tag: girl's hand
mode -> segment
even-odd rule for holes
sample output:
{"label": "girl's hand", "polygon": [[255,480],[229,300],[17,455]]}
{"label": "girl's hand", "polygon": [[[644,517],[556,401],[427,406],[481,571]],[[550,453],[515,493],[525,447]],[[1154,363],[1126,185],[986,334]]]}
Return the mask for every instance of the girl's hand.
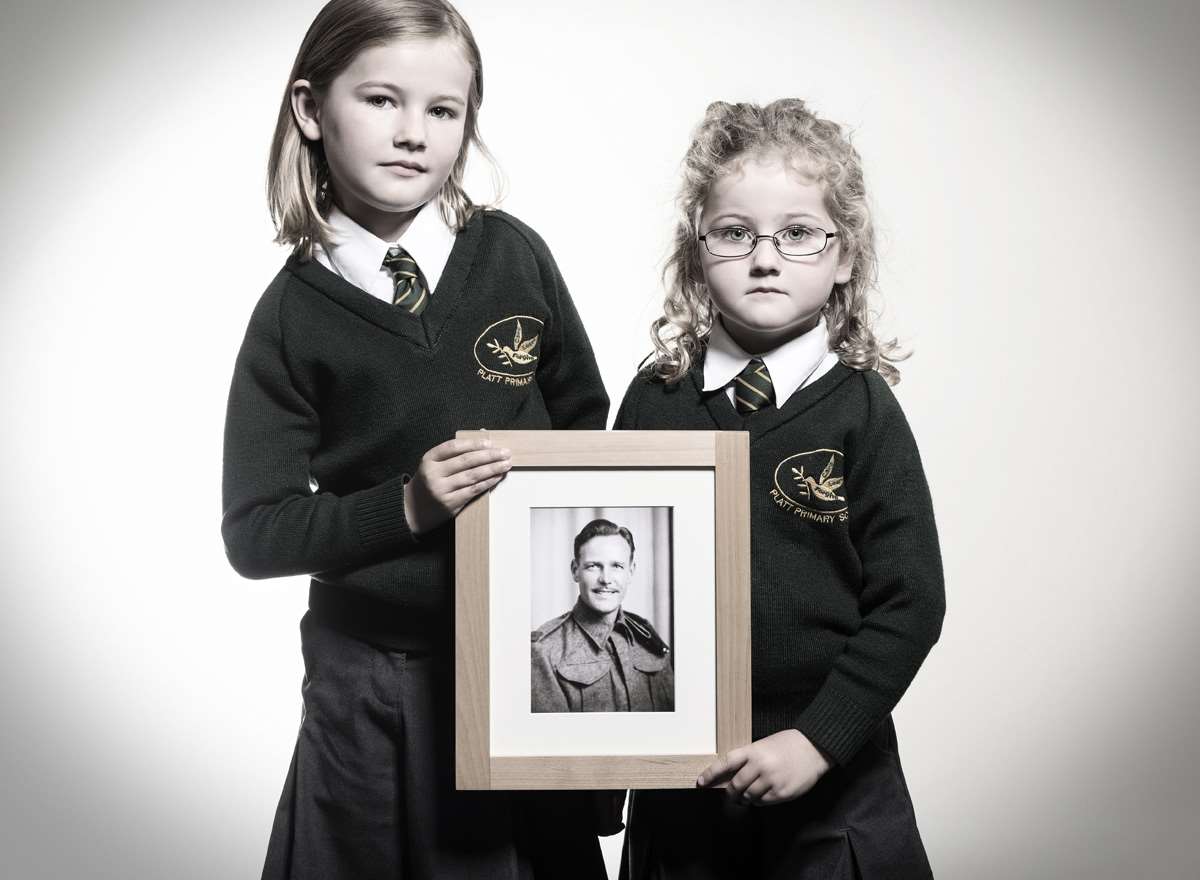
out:
{"label": "girl's hand", "polygon": [[432,448],[422,458],[416,473],[406,486],[404,500],[405,516],[411,532],[416,535],[426,532],[455,516],[470,500],[494,487],[511,468],[510,450],[492,448],[490,440],[465,440],[451,439]]}
{"label": "girl's hand", "polygon": [[772,805],[792,800],[807,792],[831,766],[823,754],[797,729],[781,731],[731,751],[704,770],[697,780],[697,787],[726,787],[732,799],[756,805]]}

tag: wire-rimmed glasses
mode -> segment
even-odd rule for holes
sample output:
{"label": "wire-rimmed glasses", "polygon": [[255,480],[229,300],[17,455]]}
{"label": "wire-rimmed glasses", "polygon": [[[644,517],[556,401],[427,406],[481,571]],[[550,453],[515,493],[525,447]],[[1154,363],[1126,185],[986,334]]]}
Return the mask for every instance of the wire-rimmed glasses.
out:
{"label": "wire-rimmed glasses", "polygon": [[770,239],[781,255],[795,257],[810,256],[823,252],[830,239],[839,235],[836,231],[830,232],[818,227],[793,224],[772,234],[757,234],[746,227],[736,225],[712,229],[698,237],[712,256],[721,257],[741,257],[751,254],[761,239]]}

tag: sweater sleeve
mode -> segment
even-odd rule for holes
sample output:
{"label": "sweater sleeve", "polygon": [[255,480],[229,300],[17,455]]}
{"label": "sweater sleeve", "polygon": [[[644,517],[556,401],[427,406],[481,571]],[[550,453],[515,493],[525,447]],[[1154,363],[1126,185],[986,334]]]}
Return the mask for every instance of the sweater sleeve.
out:
{"label": "sweater sleeve", "polygon": [[631,382],[620,404],[612,430],[636,430],[638,426],[638,403],[643,382],[640,372]]}
{"label": "sweater sleeve", "polygon": [[265,293],[252,315],[235,367],[229,395],[224,437],[222,534],[228,558],[236,571],[250,579],[309,573],[365,563],[382,556],[399,554],[415,543],[404,516],[404,474],[369,488],[341,496],[312,489],[310,461],[321,440],[321,427],[317,411],[297,387],[288,364],[280,317],[284,288],[278,283]]}
{"label": "sweater sleeve", "polygon": [[587,334],[553,258],[542,241],[536,241],[545,295],[554,317],[553,323],[544,327],[537,381],[554,429],[604,430],[607,425],[609,401]]}
{"label": "sweater sleeve", "polygon": [[841,765],[849,761],[900,699],[940,634],[945,608],[943,572],[931,500],[914,438],[897,401],[881,378],[872,373],[866,377],[870,410],[865,427],[849,451],[846,484],[850,535],[862,565],[862,585],[859,600],[861,626],[849,639],[819,691],[798,719],[797,728]]}

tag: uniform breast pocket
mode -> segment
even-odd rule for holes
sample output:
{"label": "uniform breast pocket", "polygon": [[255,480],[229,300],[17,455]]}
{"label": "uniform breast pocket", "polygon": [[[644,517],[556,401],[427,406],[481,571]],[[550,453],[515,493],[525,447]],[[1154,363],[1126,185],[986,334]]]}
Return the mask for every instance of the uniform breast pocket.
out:
{"label": "uniform breast pocket", "polygon": [[586,662],[563,664],[557,668],[556,673],[562,683],[571,711],[613,711],[613,703],[609,678],[610,664],[603,661],[589,661]]}
{"label": "uniform breast pocket", "polygon": [[673,671],[667,656],[644,655],[634,659],[633,666],[644,679],[650,698],[651,706],[647,707],[652,711],[674,711]]}

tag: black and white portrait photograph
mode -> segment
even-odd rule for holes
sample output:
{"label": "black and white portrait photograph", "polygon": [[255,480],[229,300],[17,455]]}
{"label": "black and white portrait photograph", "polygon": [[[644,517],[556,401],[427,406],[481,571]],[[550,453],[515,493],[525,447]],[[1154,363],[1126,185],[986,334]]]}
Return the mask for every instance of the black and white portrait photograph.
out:
{"label": "black and white portrait photograph", "polygon": [[[1200,2],[848,0],[836,3],[685,0],[5,0],[0,28],[0,488],[0,707],[0,869],[6,878],[350,880],[740,880],[759,876],[883,880],[1172,880],[1199,877],[1200,545],[1197,541],[1200,299]],[[710,433],[746,455],[735,481],[730,454],[703,467],[684,461]],[[458,736],[472,730],[484,785],[459,784]],[[632,438],[611,463],[571,460],[600,435]],[[504,435],[546,434],[547,457],[526,465]],[[730,614],[723,587],[741,570],[745,615]],[[738,696],[736,745],[721,695]],[[675,776],[614,775],[616,763]]]}
{"label": "black and white portrait photograph", "polygon": [[715,532],[715,482],[711,469],[617,467],[514,467],[487,496],[489,545],[488,630],[490,754],[513,757],[552,756],[680,755],[710,752],[715,748],[717,715],[716,666],[717,580],[713,545],[703,541],[681,546],[682,536]]}
{"label": "black and white portrait photograph", "polygon": [[674,710],[674,659],[671,651],[672,547],[671,508],[537,508],[530,510],[531,606],[537,621],[547,608],[566,610],[540,622],[531,632],[530,696],[532,712],[668,712]]}

